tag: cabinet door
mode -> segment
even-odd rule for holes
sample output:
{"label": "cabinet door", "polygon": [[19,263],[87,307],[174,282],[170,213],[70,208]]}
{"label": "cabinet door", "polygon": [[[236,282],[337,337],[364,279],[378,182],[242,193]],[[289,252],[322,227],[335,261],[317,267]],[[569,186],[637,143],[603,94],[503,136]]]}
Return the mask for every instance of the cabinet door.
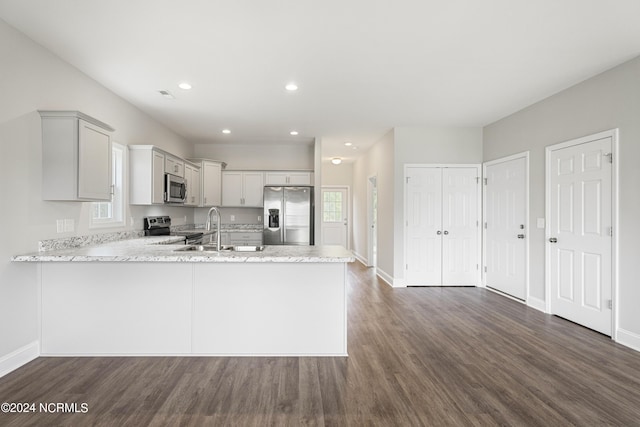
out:
{"label": "cabinet door", "polygon": [[288,185],[311,185],[311,174],[306,172],[294,172],[289,174]]}
{"label": "cabinet door", "polygon": [[192,166],[186,163],[184,171],[186,185],[187,189],[187,197],[184,205],[194,206],[198,206],[200,203],[200,169]]}
{"label": "cabinet door", "polygon": [[78,199],[111,200],[111,187],[112,183],[111,170],[111,141],[110,136],[106,131],[83,120],[79,120],[78,163]]}
{"label": "cabinet door", "polygon": [[153,151],[152,166],[152,204],[160,204],[164,203],[164,193],[165,189],[164,176],[165,156],[161,153]]}
{"label": "cabinet door", "polygon": [[177,176],[184,177],[184,162],[180,159],[167,155],[165,162],[165,172]]}
{"label": "cabinet door", "polygon": [[213,162],[203,162],[201,171],[202,175],[201,185],[202,191],[202,206],[220,206],[221,202],[221,164]]}
{"label": "cabinet door", "polygon": [[224,172],[222,175],[222,206],[242,206],[243,192],[243,172]]}
{"label": "cabinet door", "polygon": [[287,182],[288,174],[285,172],[267,172],[265,175],[265,185],[286,185],[289,183]]}
{"label": "cabinet door", "polygon": [[244,172],[244,179],[242,206],[253,207],[263,207],[264,180],[262,172]]}

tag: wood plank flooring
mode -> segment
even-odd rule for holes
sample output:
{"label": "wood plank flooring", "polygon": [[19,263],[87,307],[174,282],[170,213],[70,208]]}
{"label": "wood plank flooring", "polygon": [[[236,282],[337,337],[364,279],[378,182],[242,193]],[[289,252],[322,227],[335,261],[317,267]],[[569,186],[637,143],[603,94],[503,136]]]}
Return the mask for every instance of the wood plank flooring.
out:
{"label": "wood plank flooring", "polygon": [[357,262],[349,267],[349,358],[207,358],[203,357],[87,358],[41,358],[0,379],[0,402],[88,403],[88,413],[68,413],[0,414],[0,426],[79,425],[130,426],[229,425],[236,426],[303,425],[336,426],[351,425],[410,426],[452,425],[581,426],[611,425],[640,426],[640,354],[612,342],[609,338],[559,318],[549,316],[485,290],[474,288],[420,288],[392,289]]}

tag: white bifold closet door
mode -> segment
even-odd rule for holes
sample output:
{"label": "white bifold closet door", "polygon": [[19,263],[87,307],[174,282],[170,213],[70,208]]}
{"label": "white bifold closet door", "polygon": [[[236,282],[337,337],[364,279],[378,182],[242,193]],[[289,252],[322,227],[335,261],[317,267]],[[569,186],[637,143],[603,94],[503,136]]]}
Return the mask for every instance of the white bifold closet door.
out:
{"label": "white bifold closet door", "polygon": [[405,278],[408,286],[460,286],[477,285],[479,268],[478,253],[478,195],[479,175],[477,167],[407,167],[406,194],[406,255]]}

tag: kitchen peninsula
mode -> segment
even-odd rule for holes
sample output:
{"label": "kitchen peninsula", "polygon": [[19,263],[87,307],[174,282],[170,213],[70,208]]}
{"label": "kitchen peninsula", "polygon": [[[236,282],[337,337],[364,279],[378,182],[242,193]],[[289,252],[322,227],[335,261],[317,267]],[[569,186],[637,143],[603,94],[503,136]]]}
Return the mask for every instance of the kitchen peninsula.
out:
{"label": "kitchen peninsula", "polygon": [[267,246],[262,252],[193,252],[175,250],[185,248],[172,236],[123,240],[99,245],[48,251],[14,257],[12,261],[36,264],[41,288],[41,323],[40,342],[42,355],[148,355],[347,356],[346,263],[354,261],[352,254],[340,246]]}

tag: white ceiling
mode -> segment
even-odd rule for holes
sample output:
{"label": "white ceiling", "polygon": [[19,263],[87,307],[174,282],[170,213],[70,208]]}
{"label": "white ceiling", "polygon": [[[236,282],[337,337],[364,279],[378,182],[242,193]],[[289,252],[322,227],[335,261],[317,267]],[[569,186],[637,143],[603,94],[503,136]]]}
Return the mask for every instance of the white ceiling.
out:
{"label": "white ceiling", "polygon": [[[192,142],[307,143],[317,136],[323,139],[324,156],[354,156],[395,126],[483,126],[640,54],[640,1],[634,0],[261,0],[0,0],[0,15],[2,19]],[[290,81],[296,81],[301,89],[289,94],[283,87]],[[177,99],[168,101],[157,93],[163,89],[171,91]],[[182,80],[192,83],[193,89],[187,92],[176,87]],[[348,139],[360,148],[350,151],[342,145]],[[222,135],[222,128],[232,129],[232,135]],[[297,138],[289,135],[291,129],[299,130]]]}

